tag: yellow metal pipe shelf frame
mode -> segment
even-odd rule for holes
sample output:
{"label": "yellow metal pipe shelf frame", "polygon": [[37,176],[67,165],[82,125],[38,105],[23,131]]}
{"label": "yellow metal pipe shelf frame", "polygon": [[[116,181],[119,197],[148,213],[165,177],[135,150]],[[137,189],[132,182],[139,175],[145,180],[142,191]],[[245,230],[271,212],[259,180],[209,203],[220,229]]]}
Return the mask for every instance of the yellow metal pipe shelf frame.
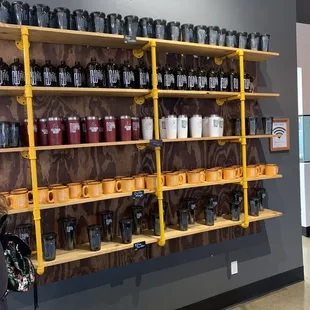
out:
{"label": "yellow metal pipe shelf frame", "polygon": [[[33,128],[34,124],[33,107],[32,96],[33,98],[33,89],[31,85],[30,70],[30,54],[29,49],[30,45],[29,38],[29,27],[21,26],[21,40],[15,42],[18,49],[23,50],[24,58],[25,81],[24,96],[20,97],[18,102],[26,106],[27,110],[29,142],[29,147],[25,152],[24,157],[30,160],[32,186],[33,194],[33,214],[35,225],[35,229],[37,249],[36,253],[37,257],[36,263],[37,271],[40,275],[44,273],[44,266],[42,248],[41,223],[40,209],[38,201],[38,188],[36,158],[36,148],[34,144],[34,132]],[[228,100],[240,100],[241,104],[241,135],[236,142],[241,143],[242,151],[242,157],[243,177],[241,183],[244,194],[244,219],[240,225],[244,228],[249,228],[248,199],[248,182],[246,172],[247,161],[246,158],[246,149],[247,139],[245,127],[245,101],[247,95],[244,88],[244,67],[245,53],[250,53],[239,49],[231,54],[215,59],[216,63],[220,63],[226,58],[239,58],[240,74],[240,92],[229,98],[219,98],[216,103],[221,105]],[[152,39],[142,47],[137,49],[133,49],[134,57],[141,58],[145,50],[151,49],[152,71],[152,81],[153,89],[145,94],[135,97],[136,104],[142,104],[145,99],[153,99],[154,119],[155,141],[161,142],[159,135],[159,112],[158,104],[159,92],[157,88],[157,65],[156,56],[157,44],[171,44],[171,42],[163,42]],[[158,201],[160,224],[160,236],[157,243],[161,246],[165,245],[164,215],[163,206],[163,191],[168,190],[162,186],[161,179],[161,143],[154,145],[156,160],[157,186],[156,193]],[[12,40],[12,38],[0,37],[2,39],[8,39]],[[178,46],[183,45],[179,41]],[[171,95],[167,93],[167,98]],[[276,54],[271,56],[278,56]]]}

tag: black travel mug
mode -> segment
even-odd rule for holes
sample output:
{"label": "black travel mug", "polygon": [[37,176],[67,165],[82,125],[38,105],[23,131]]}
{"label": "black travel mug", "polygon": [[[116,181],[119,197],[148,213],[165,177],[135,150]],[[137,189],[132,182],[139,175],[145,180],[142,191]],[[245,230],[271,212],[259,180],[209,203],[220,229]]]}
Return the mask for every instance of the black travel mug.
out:
{"label": "black travel mug", "polygon": [[24,224],[16,227],[16,235],[31,248],[32,246],[32,233],[33,225],[31,224]]}
{"label": "black travel mug", "polygon": [[119,14],[113,13],[107,15],[107,19],[108,33],[113,34],[119,34],[119,35],[123,34],[123,29],[122,16]]}
{"label": "black travel mug", "polygon": [[257,50],[259,49],[260,37],[260,33],[256,32],[252,33],[251,32],[248,36],[248,48],[252,50]]}
{"label": "black travel mug", "polygon": [[209,45],[218,45],[219,43],[219,27],[217,26],[212,26],[208,27],[208,33]]}
{"label": "black travel mug", "polygon": [[264,117],[262,118],[263,130],[264,134],[269,135],[271,135],[273,130],[273,117]]}
{"label": "black travel mug", "polygon": [[194,42],[194,25],[192,24],[182,24],[181,29],[181,41],[186,42]]}
{"label": "black travel mug", "polygon": [[240,221],[240,216],[241,210],[240,203],[238,202],[232,202],[231,205],[231,211],[232,221]]}
{"label": "black travel mug", "polygon": [[102,12],[96,11],[98,12],[92,12],[90,15],[90,24],[92,24],[88,26],[90,26],[92,31],[98,33],[104,33],[105,31],[105,14]]}
{"label": "black travel mug", "polygon": [[267,196],[267,192],[265,188],[258,188],[256,189],[257,195],[258,199],[259,197],[260,207],[260,211],[263,211],[265,209],[266,205]]}
{"label": "black travel mug", "polygon": [[212,206],[213,208],[214,214],[214,218],[216,221],[216,213],[218,202],[218,196],[214,195],[209,195],[211,196],[207,196],[207,206]]}
{"label": "black travel mug", "polygon": [[108,211],[100,214],[102,227],[103,228],[102,233],[102,241],[107,242],[111,242],[113,239],[113,222],[114,214],[112,211]]}
{"label": "black travel mug", "polygon": [[257,133],[257,117],[251,116],[247,118],[247,135],[256,135]]}
{"label": "black travel mug", "polygon": [[124,27],[123,31],[124,35],[127,35],[135,37],[137,36],[139,19],[138,16],[133,15],[129,15],[124,17]]}
{"label": "black travel mug", "polygon": [[221,28],[220,30],[219,28],[218,41],[218,45],[221,46],[225,46],[226,44],[226,36],[227,30],[225,28]]}
{"label": "black travel mug", "polygon": [[189,220],[189,213],[188,209],[179,209],[177,213],[178,213],[178,222],[179,230],[182,231],[186,231],[188,230]]}
{"label": "black travel mug", "polygon": [[230,31],[227,31],[226,36],[226,46],[229,47],[236,47],[237,45],[237,35],[236,31],[232,30],[228,30]]}
{"label": "black travel mug", "polygon": [[270,48],[270,34],[264,34],[260,36],[260,50],[265,52],[269,52]]}
{"label": "black travel mug", "polygon": [[81,31],[88,31],[88,24],[89,16],[88,11],[82,9],[78,9],[73,11],[74,30]]}
{"label": "black travel mug", "polygon": [[10,122],[9,125],[9,146],[10,148],[14,148],[19,146],[20,136],[20,123],[18,122]]}
{"label": "black travel mug", "polygon": [[0,23],[10,23],[11,21],[11,6],[9,2],[5,0],[1,0],[0,3]]}
{"label": "black travel mug", "polygon": [[213,205],[207,205],[204,210],[205,214],[205,224],[208,226],[214,226],[215,220],[215,213]]}
{"label": "black travel mug", "polygon": [[152,214],[152,220],[153,220],[152,224],[154,231],[154,235],[156,236],[160,236],[160,225],[159,214],[156,212]]}
{"label": "black travel mug", "polygon": [[237,35],[237,42],[238,48],[245,49],[247,48],[247,43],[248,33],[246,32],[238,32]]}
{"label": "black travel mug", "polygon": [[57,7],[59,8],[55,8],[54,11],[56,15],[56,27],[60,29],[70,29],[70,10],[66,8],[62,7]]}
{"label": "black travel mug", "polygon": [[49,21],[50,11],[50,7],[46,5],[42,4],[37,4],[32,7],[32,14],[34,26],[45,27],[49,27]]}
{"label": "black travel mug", "polygon": [[176,41],[180,41],[180,22],[176,21],[172,21],[174,22],[168,22],[167,27],[167,37],[169,40]]}
{"label": "black travel mug", "polygon": [[142,227],[143,211],[142,213],[143,207],[139,206],[137,206],[132,208],[133,226],[133,234],[136,235],[141,235],[142,233]]}
{"label": "black travel mug", "polygon": [[42,234],[42,239],[43,253],[43,257],[44,261],[52,261],[56,259],[56,240],[57,234],[53,232],[48,233]]}
{"label": "black travel mug", "polygon": [[76,222],[77,222],[75,218],[63,218],[65,219],[61,219],[60,221],[62,225],[62,229],[64,241],[64,249],[70,251],[75,249],[76,245],[76,238],[75,234],[76,230]]}
{"label": "black travel mug", "polygon": [[153,20],[152,18],[144,17],[139,20],[138,31],[138,35],[141,37],[153,38]]}
{"label": "black travel mug", "polygon": [[184,200],[184,207],[188,210],[189,224],[195,224],[196,218],[196,207],[197,207],[196,203],[196,199],[189,198]]}
{"label": "black travel mug", "polygon": [[89,242],[90,247],[90,251],[99,251],[101,248],[101,226],[99,225],[91,225],[87,227]]}
{"label": "black travel mug", "polygon": [[259,198],[255,197],[250,197],[249,200],[250,212],[248,213],[252,216],[259,216],[259,212],[260,206]]}
{"label": "black travel mug", "polygon": [[207,41],[207,27],[204,25],[198,25],[194,27],[194,42],[200,44],[205,44]]}
{"label": "black travel mug", "polygon": [[167,24],[166,20],[162,19],[155,19],[153,23],[153,29],[154,37],[158,39],[165,39],[166,35],[165,29],[166,31],[166,24]]}
{"label": "black travel mug", "polygon": [[13,24],[22,25],[29,25],[29,7],[28,3],[21,1],[16,1],[11,4],[11,20]]}
{"label": "black travel mug", "polygon": [[120,223],[121,239],[123,244],[128,244],[132,243],[132,227],[133,229],[132,220],[130,219],[124,219],[120,221]]}
{"label": "black travel mug", "polygon": [[10,126],[9,122],[0,122],[0,148],[8,148],[9,146],[9,126]]}

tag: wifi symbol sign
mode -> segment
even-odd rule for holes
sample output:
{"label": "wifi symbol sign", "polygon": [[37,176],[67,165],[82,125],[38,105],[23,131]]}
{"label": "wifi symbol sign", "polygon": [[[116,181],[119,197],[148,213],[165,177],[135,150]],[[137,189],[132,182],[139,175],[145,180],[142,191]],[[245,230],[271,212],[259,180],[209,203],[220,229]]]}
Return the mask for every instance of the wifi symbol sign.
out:
{"label": "wifi symbol sign", "polygon": [[274,134],[279,136],[279,140],[286,132],[286,129],[282,127],[275,127],[273,130],[273,134]]}

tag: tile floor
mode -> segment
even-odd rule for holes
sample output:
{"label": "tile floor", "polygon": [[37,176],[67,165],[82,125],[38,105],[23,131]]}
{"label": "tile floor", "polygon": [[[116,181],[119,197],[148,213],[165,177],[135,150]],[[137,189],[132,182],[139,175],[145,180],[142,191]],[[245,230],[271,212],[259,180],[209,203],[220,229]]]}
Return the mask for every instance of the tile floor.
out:
{"label": "tile floor", "polygon": [[310,310],[310,266],[309,262],[310,254],[310,238],[303,237],[303,251],[304,259],[305,281],[285,288],[275,292],[269,294],[262,297],[233,307],[225,310]]}

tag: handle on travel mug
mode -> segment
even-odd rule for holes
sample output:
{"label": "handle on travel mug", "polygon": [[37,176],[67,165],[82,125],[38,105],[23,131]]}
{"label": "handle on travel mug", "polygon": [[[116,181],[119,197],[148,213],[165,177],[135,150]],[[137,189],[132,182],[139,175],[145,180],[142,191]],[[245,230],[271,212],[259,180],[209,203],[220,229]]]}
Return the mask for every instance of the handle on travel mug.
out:
{"label": "handle on travel mug", "polygon": [[122,192],[122,186],[121,181],[116,181],[116,191],[119,192],[117,193]]}
{"label": "handle on travel mug", "polygon": [[258,166],[256,167],[257,175],[258,176],[262,175],[262,171],[260,166]]}
{"label": "handle on travel mug", "polygon": [[241,177],[240,174],[240,169],[238,168],[235,169],[236,173],[236,179]]}
{"label": "handle on travel mug", "polygon": [[48,202],[50,203],[54,203],[55,202],[54,199],[54,194],[53,190],[50,190],[48,193]]}
{"label": "handle on travel mug", "polygon": [[205,174],[202,170],[199,174],[200,183],[206,182],[205,181]]}
{"label": "handle on travel mug", "polygon": [[33,191],[28,191],[28,202],[31,204],[33,204]]}
{"label": "handle on travel mug", "polygon": [[179,185],[181,185],[185,183],[184,180],[185,182],[184,177],[184,175],[183,174],[179,174],[178,178],[179,176]]}
{"label": "handle on travel mug", "polygon": [[222,180],[223,176],[223,171],[222,170],[218,170],[217,174],[218,172],[218,179],[219,181]]}
{"label": "handle on travel mug", "polygon": [[165,178],[162,174],[161,176],[161,180],[162,186],[165,186]]}
{"label": "handle on travel mug", "polygon": [[89,194],[88,185],[84,185],[82,190],[83,194],[84,199],[85,198],[89,198]]}

